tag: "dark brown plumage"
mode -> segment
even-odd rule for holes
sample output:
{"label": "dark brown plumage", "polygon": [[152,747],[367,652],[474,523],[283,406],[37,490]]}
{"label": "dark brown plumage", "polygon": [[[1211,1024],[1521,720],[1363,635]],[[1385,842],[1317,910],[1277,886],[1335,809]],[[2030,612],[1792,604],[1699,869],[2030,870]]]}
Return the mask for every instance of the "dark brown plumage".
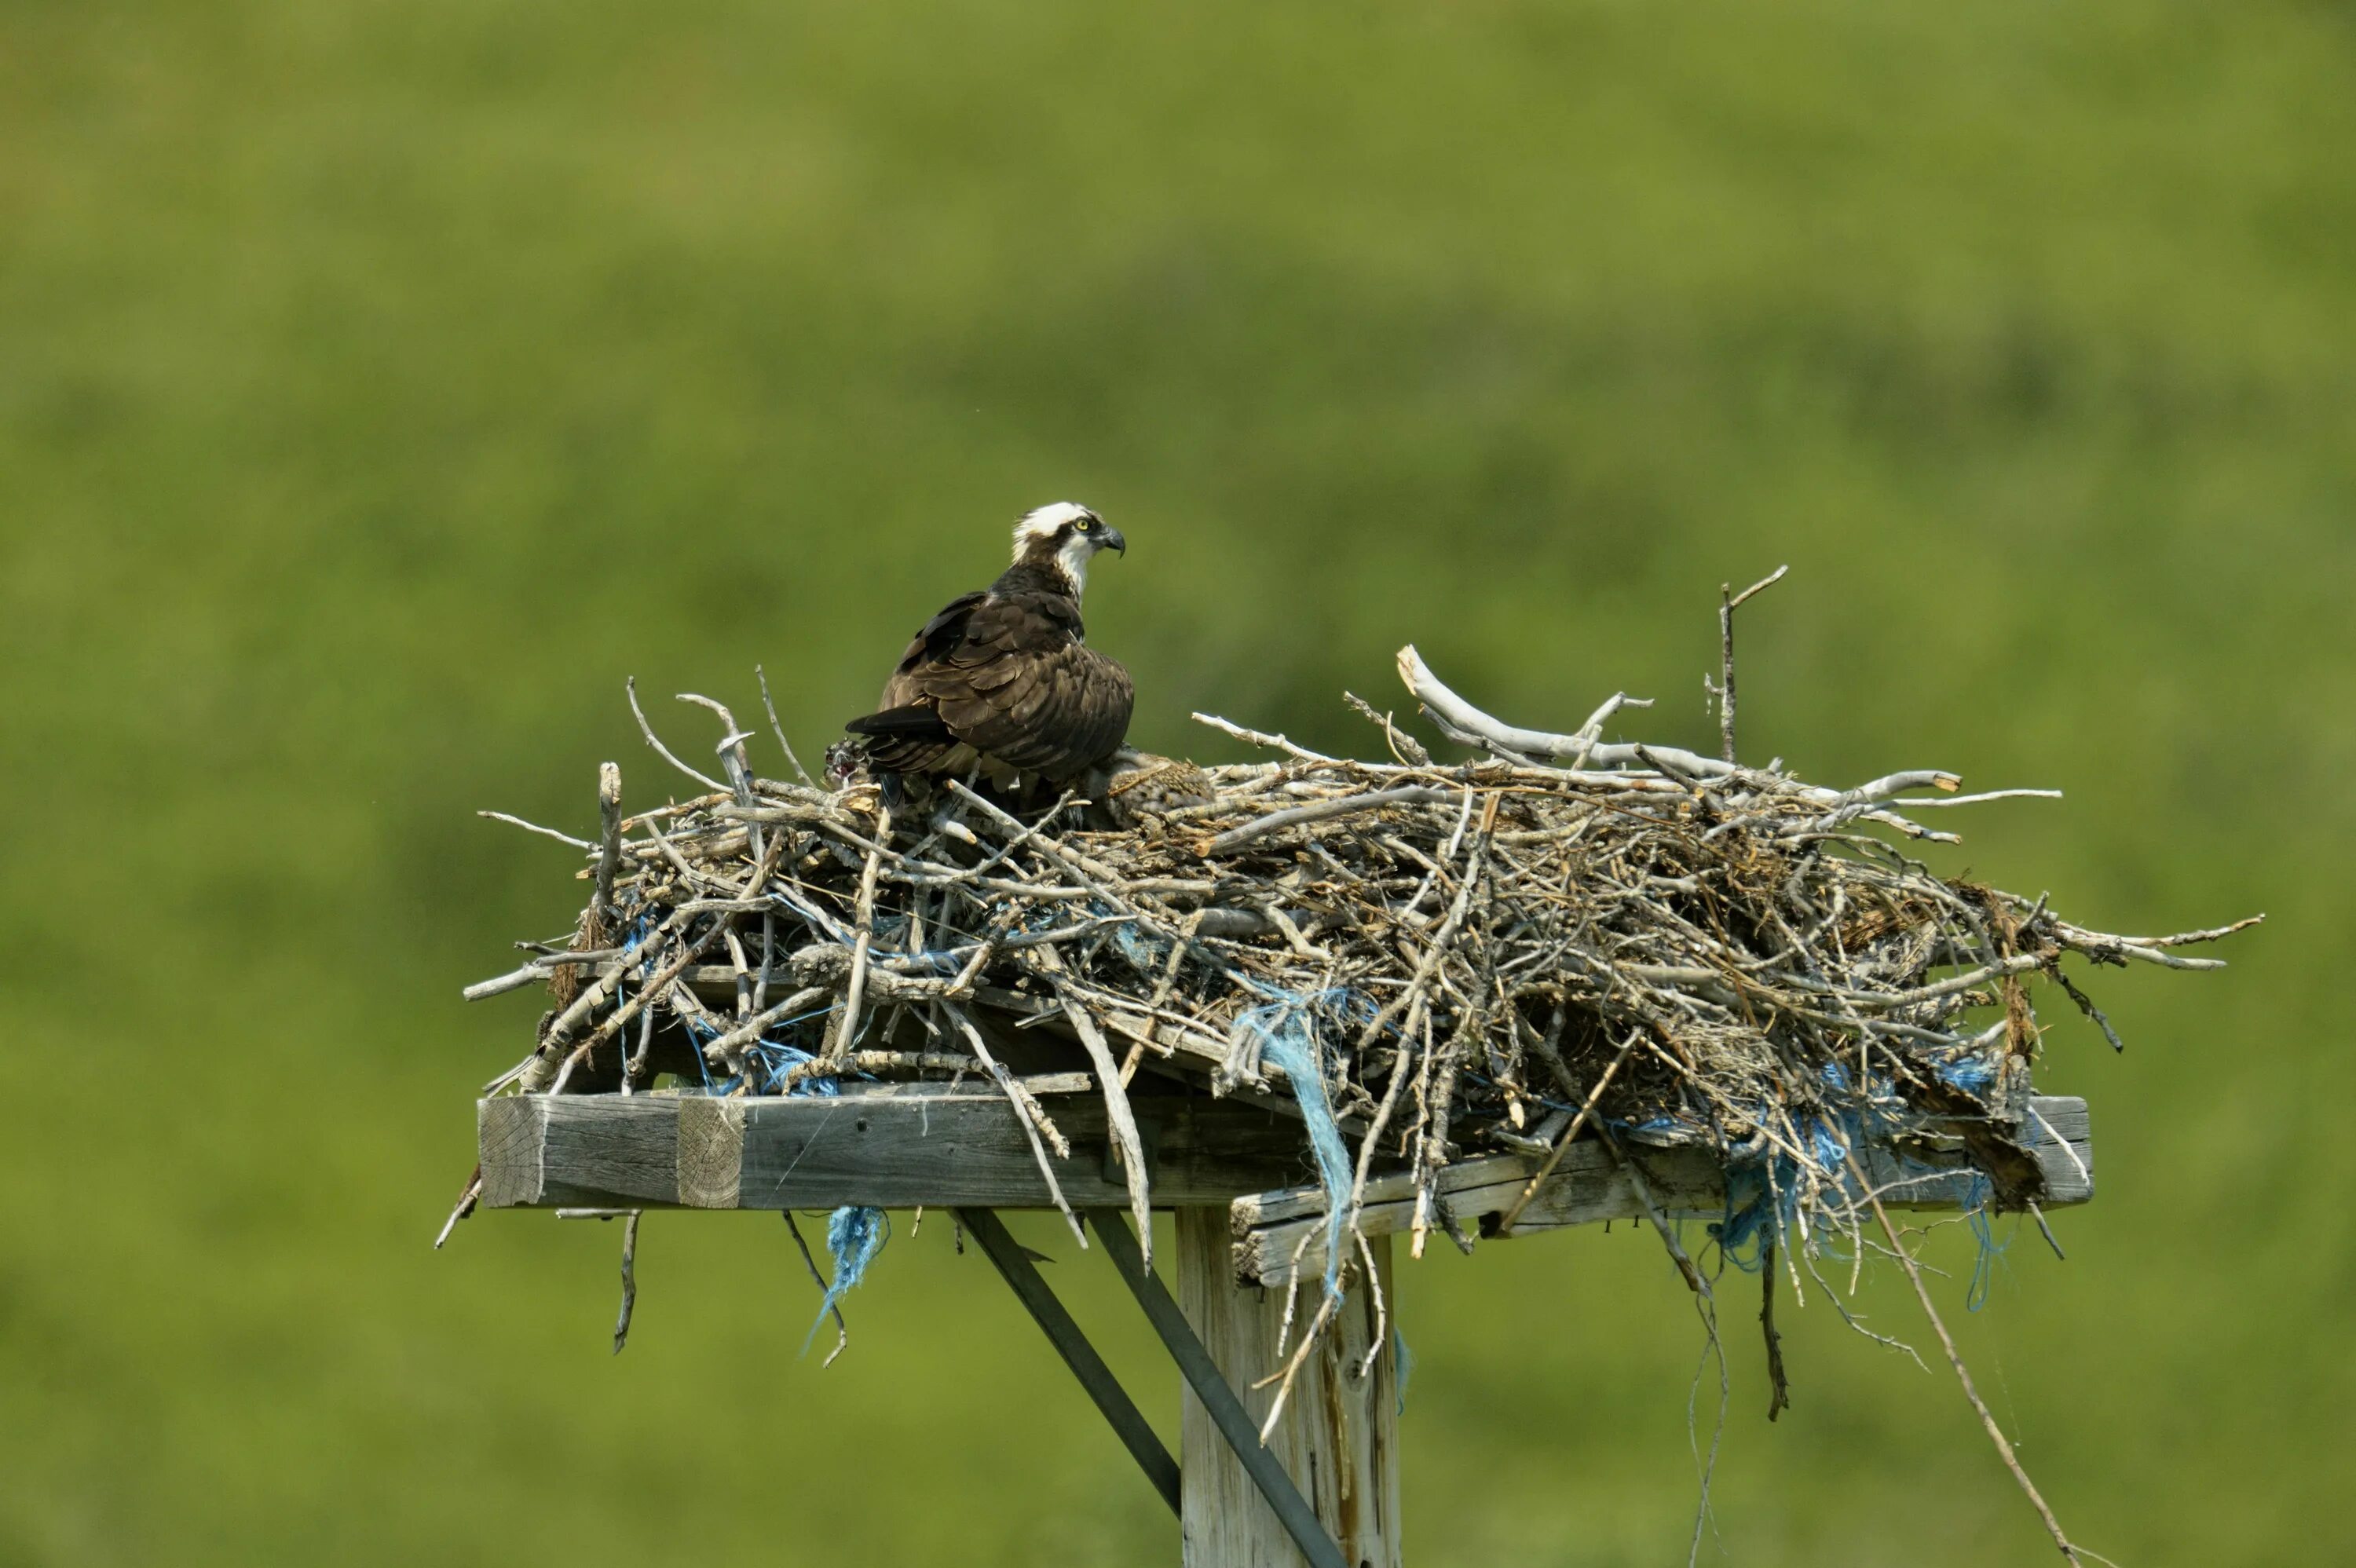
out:
{"label": "dark brown plumage", "polygon": [[991,588],[954,599],[916,635],[884,688],[878,712],[851,720],[846,729],[864,739],[868,763],[883,773],[960,775],[976,767],[1003,784],[1018,774],[1066,783],[1109,757],[1124,740],[1133,704],[1132,682],[1119,662],[1086,645],[1079,603],[1088,559],[1104,548],[1126,551],[1122,536],[1084,507],[1060,502],[1028,514],[1016,528],[1014,560]]}

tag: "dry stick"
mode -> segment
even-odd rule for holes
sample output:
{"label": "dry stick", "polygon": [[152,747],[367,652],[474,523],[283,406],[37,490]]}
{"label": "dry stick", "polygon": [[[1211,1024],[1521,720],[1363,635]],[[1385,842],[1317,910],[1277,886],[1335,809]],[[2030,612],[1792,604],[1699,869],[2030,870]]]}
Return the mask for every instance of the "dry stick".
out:
{"label": "dry stick", "polygon": [[1845,1152],[1845,1164],[1869,1204],[1889,1243],[1907,1275],[1921,1305],[1938,1337],[1963,1389],[2003,1462],[2032,1504],[2063,1557],[2075,1565],[2080,1555],[2017,1457],[2015,1451],[1979,1394],[1954,1341],[1934,1306],[1913,1257],[1903,1246],[1881,1203],[1852,1152]]}
{"label": "dry stick", "polygon": [[676,769],[702,784],[707,790],[722,795],[732,794],[727,786],[680,762],[659,740],[640,708],[635,691],[635,677],[626,680],[626,688],[631,709],[645,740],[655,752]]}
{"label": "dry stick", "polygon": [[1277,1383],[1278,1391],[1259,1431],[1259,1441],[1265,1447],[1280,1419],[1295,1379],[1327,1322],[1333,1317],[1339,1297],[1332,1294],[1323,1294],[1319,1308],[1283,1367],[1251,1385],[1254,1391]]}
{"label": "dry stick", "polygon": [[1064,1015],[1072,1025],[1098,1077],[1111,1136],[1120,1154],[1125,1179],[1140,1233],[1141,1259],[1150,1269],[1151,1235],[1149,1180],[1141,1138],[1120,1074],[1120,1070],[1093,1017],[1058,986],[1056,994]]}
{"label": "dry stick", "polygon": [[562,965],[550,963],[544,959],[536,958],[509,973],[467,986],[461,991],[462,998],[467,1002],[478,1001],[547,981],[552,972]]}
{"label": "dry stick", "polygon": [[[1592,738],[1528,731],[1507,725],[1479,709],[1438,679],[1411,644],[1398,654],[1399,674],[1429,715],[1455,739],[1528,755],[1573,756],[1613,768],[1634,761],[1673,769],[1680,775],[1697,780],[1740,779],[1746,787],[1838,808],[1884,797],[1905,788],[1930,786],[1951,791],[1959,782],[1955,774],[1914,769],[1847,793],[1804,785],[1676,748],[1639,743],[1597,745]],[[1890,812],[1864,810],[1865,817],[1921,837],[1940,837]]]}
{"label": "dry stick", "polygon": [[[644,949],[614,961],[549,1027],[532,1057],[527,1059],[519,1074],[525,1093],[542,1092],[558,1071],[554,1049],[570,1043],[575,1031],[613,993],[626,971],[648,960],[648,952]],[[648,948],[692,920],[689,905],[675,909],[648,938]],[[537,1070],[545,1063],[545,1072]]]}
{"label": "dry stick", "polygon": [[[1636,760],[1635,745],[1596,745],[1591,739],[1522,729],[1505,724],[1476,708],[1439,680],[1411,644],[1399,650],[1398,660],[1399,677],[1434,720],[1474,739],[1472,743],[1496,746],[1526,756],[1558,757],[1586,755],[1608,766]],[[1652,747],[1653,752],[1683,771],[1704,777],[1721,777],[1734,771],[1719,760],[1675,748]]]}
{"label": "dry stick", "polygon": [[1520,1215],[1555,1169],[1589,1119],[1607,1088],[1645,1034],[1643,1024],[1633,1025],[1631,1033],[1600,1077],[1549,1155],[1500,1219],[1496,1232],[1501,1236],[1510,1236]]}
{"label": "dry stick", "polygon": [[1205,858],[1229,853],[1280,828],[1393,805],[1456,800],[1456,790],[1422,786],[1407,786],[1382,791],[1351,795],[1281,810],[1228,830],[1202,844],[1197,852]]}
{"label": "dry stick", "polygon": [[1125,1088],[1131,1081],[1145,1051],[1152,1046],[1167,1057],[1172,1050],[1156,1046],[1157,1015],[1169,1002],[1184,960],[1202,926],[1208,910],[1198,910],[1187,919],[1173,944],[1149,1003],[1143,1031],[1134,1040],[1120,1066],[1119,1080]]}
{"label": "dry stick", "polygon": [[[905,1051],[868,1050],[853,1051],[842,1068],[865,1073],[939,1072],[960,1075],[970,1074],[977,1064],[973,1056],[943,1051]],[[1037,1093],[1083,1092],[1092,1083],[1092,1074],[1076,1072],[1042,1074],[1037,1080],[1013,1079],[1051,1144],[1063,1155],[1068,1155],[1070,1146],[1037,1101]],[[811,1061],[795,1064],[782,1077],[787,1089],[827,1072],[823,1062]],[[888,1092],[894,1085],[884,1084],[863,1089],[862,1093]]]}
{"label": "dry stick", "polygon": [[477,811],[479,817],[498,821],[519,827],[535,834],[552,838],[581,849],[591,849],[596,847],[587,841],[508,813],[488,809]]}
{"label": "dry stick", "polygon": [[1364,717],[1382,727],[1388,746],[1396,759],[1407,766],[1420,767],[1431,765],[1432,760],[1427,750],[1412,737],[1397,727],[1390,713],[1378,711],[1355,693],[1344,691],[1344,701]]}
{"label": "dry stick", "polygon": [[1721,673],[1718,694],[1719,699],[1722,760],[1729,763],[1736,763],[1736,688],[1733,631],[1733,611],[1752,596],[1783,579],[1789,570],[1787,563],[1737,595],[1730,592],[1730,585],[1722,583],[1719,619],[1721,640]]}
{"label": "dry stick", "polygon": [[[712,911],[714,921],[702,935],[687,944],[641,987],[638,993],[598,1025],[565,1060],[550,1092],[558,1092],[601,1040],[616,1034],[639,1013],[651,1008],[720,935],[731,930],[731,917],[723,911]],[[615,965],[594,987],[587,988],[550,1030],[549,1042],[559,1043],[568,1027],[577,1027],[576,1014],[584,1018],[624,973],[641,960],[632,956]],[[771,841],[766,854],[753,871],[742,891],[754,892],[765,884],[785,843],[782,833]],[[690,919],[700,904],[691,903],[676,909],[648,942],[648,949],[682,919]],[[686,874],[693,877],[659,829],[649,823],[649,830]],[[705,881],[719,882],[718,878],[703,878]]]}
{"label": "dry stick", "polygon": [[1573,737],[1582,742],[1578,751],[1572,754],[1569,765],[1574,771],[1584,769],[1594,748],[1601,738],[1602,725],[1623,707],[1649,708],[1654,705],[1654,699],[1631,698],[1623,691],[1615,693],[1595,709]]}
{"label": "dry stick", "polygon": [[855,907],[856,930],[851,972],[839,1033],[827,1053],[829,1061],[838,1063],[850,1052],[862,1007],[867,977],[867,963],[873,934],[874,891],[880,866],[881,846],[888,845],[891,833],[890,810],[879,805],[878,848],[870,851],[862,869]]}
{"label": "dry stick", "polygon": [[1084,1229],[1063,1194],[1034,1119],[1044,1119],[1044,1115],[991,1051],[979,1030],[962,1010],[948,1002],[939,1004],[967,1039],[977,1057],[1016,1108],[1018,1124],[1022,1126],[1056,1208],[1062,1212],[1080,1246],[1085,1250],[1088,1245]]}
{"label": "dry stick", "polygon": [[594,907],[602,919],[610,922],[615,912],[614,881],[621,848],[621,780],[617,763],[609,761],[600,764],[598,794],[601,825],[601,842],[594,879]]}
{"label": "dry stick", "polygon": [[573,1073],[605,1039],[618,1038],[621,1029],[648,1008],[712,945],[726,924],[724,917],[717,917],[702,935],[680,946],[670,961],[650,976],[636,994],[590,1032],[566,1055],[549,1093],[561,1093]]}
{"label": "dry stick", "polygon": [[633,1316],[637,1291],[635,1277],[635,1254],[641,1211],[631,1210],[626,1218],[620,1267],[622,1288],[620,1304],[613,1338],[613,1354],[619,1355],[625,1348]]}
{"label": "dry stick", "polygon": [[1771,1401],[1767,1417],[1772,1423],[1782,1411],[1789,1407],[1790,1402],[1780,1334],[1774,1320],[1775,1271],[1775,1246],[1772,1241],[1766,1243],[1762,1258],[1762,1285],[1760,1320],[1762,1327],[1771,1386]]}
{"label": "dry stick", "polygon": [[[1070,876],[1088,894],[1099,898],[1132,917],[1141,928],[1162,942],[1175,940],[1173,933],[1127,899],[1102,885],[1101,867],[1094,868],[1082,858],[1050,836],[1040,834],[1034,838],[1038,851]],[[953,779],[949,784],[949,791],[978,806],[1002,827],[1015,830],[1021,839],[1030,839],[1044,823],[1027,827],[1001,807]],[[1018,890],[1029,896],[1041,896],[1044,890],[1025,887]],[[1215,889],[1216,883],[1200,883],[1206,892]],[[1059,801],[1055,810],[1061,810],[1065,802]]]}
{"label": "dry stick", "polygon": [[722,1066],[732,1073],[739,1072],[744,1048],[758,1039],[768,1027],[809,1008],[832,994],[829,987],[814,986],[796,991],[785,1000],[753,1014],[734,1029],[705,1044],[701,1051],[707,1062]]}
{"label": "dry stick", "polygon": [[[1623,1149],[1608,1126],[1599,1124],[1598,1131],[1602,1147],[1622,1174],[1626,1176],[1644,1212],[1689,1288],[1698,1296],[1714,1301],[1714,1293],[1708,1282],[1679,1242],[1638,1162]],[[1713,1335],[1716,1322],[1713,1316],[1710,1321]]]}
{"label": "dry stick", "polygon": [[[811,1276],[821,1291],[822,1298],[832,1287],[816,1264],[813,1253],[802,1235],[790,1210],[780,1211]],[[838,1301],[829,1307],[838,1326],[838,1343],[821,1363],[821,1370],[830,1366],[847,1346],[847,1325]]]}
{"label": "dry stick", "polygon": [[[677,700],[705,707],[720,718],[724,727],[723,737],[715,748],[715,754],[721,756],[738,805],[747,808],[755,806],[754,775],[743,743],[752,733],[740,729],[728,708],[713,699],[695,694],[684,693],[677,695]],[[756,859],[761,857],[765,847],[760,825],[747,821],[748,843]]]}
{"label": "dry stick", "polygon": [[815,782],[805,769],[786,736],[778,719],[762,666],[756,664],[756,677],[760,686],[765,708],[779,744],[798,777],[803,784],[815,788]]}
{"label": "dry stick", "polygon": [[1332,764],[1342,761],[1299,746],[1281,734],[1269,734],[1237,725],[1222,718],[1196,711],[1189,714],[1194,720],[1253,745],[1281,751],[1301,761],[1312,763]]}
{"label": "dry stick", "polygon": [[459,1221],[472,1214],[483,1189],[483,1177],[478,1165],[433,1243],[436,1251],[442,1248]]}

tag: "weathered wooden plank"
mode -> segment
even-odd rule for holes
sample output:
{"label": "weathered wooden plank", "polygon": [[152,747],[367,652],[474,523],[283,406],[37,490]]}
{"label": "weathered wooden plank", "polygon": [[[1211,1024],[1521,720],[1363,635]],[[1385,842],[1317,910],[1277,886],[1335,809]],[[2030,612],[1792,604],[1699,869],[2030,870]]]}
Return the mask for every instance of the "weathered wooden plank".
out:
{"label": "weathered wooden plank", "polygon": [[[1349,1564],[1397,1568],[1401,1560],[1396,1363],[1388,1346],[1374,1356],[1371,1375],[1360,1381],[1355,1365],[1365,1358],[1376,1331],[1372,1292],[1353,1289],[1299,1373],[1267,1449],[1297,1487]],[[1284,1364],[1277,1347],[1284,1308],[1283,1293],[1237,1282],[1229,1267],[1226,1218],[1218,1208],[1188,1208],[1177,1213],[1178,1300],[1181,1309],[1255,1425],[1265,1418],[1277,1389],[1254,1387]],[[1299,1568],[1303,1558],[1199,1398],[1188,1388],[1182,1414],[1183,1563],[1190,1568]],[[1387,1299],[1390,1293],[1390,1241],[1381,1236],[1370,1243]],[[1305,1292],[1296,1309],[1305,1318],[1316,1307],[1313,1290]]]}
{"label": "weathered wooden plank", "polygon": [[682,1100],[677,1132],[678,1197],[683,1206],[726,1210],[737,1207],[741,1180],[746,1101],[740,1098],[701,1096]]}
{"label": "weathered wooden plank", "polygon": [[[1021,1125],[1004,1099],[976,1095],[896,1102],[760,1100],[748,1103],[739,1206],[773,1209],[852,1201],[879,1206],[1044,1207],[1052,1201]],[[1253,1173],[1298,1168],[1298,1128],[1251,1107],[1210,1101],[1140,1101],[1136,1112],[1150,1142],[1152,1198],[1157,1204],[1226,1202],[1254,1187]],[[1101,1102],[1076,1100],[1051,1107],[1053,1120],[1071,1147],[1068,1157],[1049,1157],[1057,1183],[1073,1207],[1126,1203],[1127,1187],[1108,1157],[1108,1128]]]}
{"label": "weathered wooden plank", "polygon": [[[856,1205],[1045,1208],[1053,1202],[1013,1109],[998,1094],[969,1088],[961,1093],[743,1098],[608,1094],[502,1098],[480,1104],[478,1124],[488,1206],[780,1208]],[[1156,1205],[1217,1203],[1297,1178],[1302,1163],[1299,1125],[1247,1104],[1159,1095],[1132,1102],[1146,1143]],[[1057,1182],[1074,1206],[1126,1202],[1126,1183],[1111,1160],[1104,1104],[1093,1097],[1067,1096],[1049,1108],[1071,1151],[1052,1160]]]}
{"label": "weathered wooden plank", "polygon": [[673,1202],[677,1199],[679,1125],[683,1101],[668,1095],[543,1095],[545,1122],[541,1152],[542,1187],[539,1201],[542,1205],[629,1207]]}
{"label": "weathered wooden plank", "polygon": [[478,1100],[478,1153],[483,1180],[482,1205],[489,1208],[530,1206],[540,1202],[543,1183],[541,1157],[546,1121],[546,1097],[518,1095]]}
{"label": "weathered wooden plank", "polygon": [[[1239,1198],[1230,1209],[1235,1272],[1241,1280],[1278,1283],[1323,1267],[1324,1194],[1314,1185]],[[1524,1210],[1515,1227],[1515,1235],[1600,1221],[1640,1218],[1646,1209],[1633,1183],[1599,1142],[1583,1141],[1566,1152],[1555,1173]],[[2087,1107],[2083,1099],[2056,1096],[2034,1099],[2027,1144],[2047,1176],[2048,1209],[2086,1202],[2092,1199],[2094,1159]],[[1697,1149],[1631,1149],[1655,1201],[1668,1218],[1718,1217],[1726,1207],[1722,1174],[1706,1153]],[[1511,1205],[1542,1161],[1515,1154],[1461,1162],[1442,1171],[1438,1188],[1460,1223],[1501,1213]],[[1924,1210],[1958,1209],[1973,1195],[1974,1175],[1965,1168],[1911,1173],[1886,1151],[1871,1150],[1862,1159],[1869,1178],[1890,1207]],[[1411,1177],[1395,1173],[1370,1180],[1358,1224],[1368,1236],[1404,1231],[1413,1223],[1414,1204]]]}

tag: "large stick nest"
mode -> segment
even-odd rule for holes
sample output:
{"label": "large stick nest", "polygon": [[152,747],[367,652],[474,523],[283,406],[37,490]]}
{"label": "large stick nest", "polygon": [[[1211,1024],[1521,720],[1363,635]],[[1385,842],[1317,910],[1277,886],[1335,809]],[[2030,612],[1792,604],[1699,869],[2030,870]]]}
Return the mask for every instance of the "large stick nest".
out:
{"label": "large stick nest", "polygon": [[[1930,871],[1908,848],[1945,836],[1915,821],[1922,809],[1967,804],[1952,774],[1907,771],[1845,791],[1677,750],[1603,741],[1619,698],[1569,735],[1511,729],[1464,703],[1405,649],[1401,674],[1441,735],[1483,755],[1444,763],[1371,709],[1392,761],[1338,760],[1210,720],[1275,754],[1269,762],[1208,768],[1134,754],[1061,799],[1009,804],[955,784],[922,791],[856,773],[822,784],[760,777],[727,711],[721,780],[678,763],[706,793],[623,820],[608,800],[606,841],[582,844],[594,891],[575,933],[474,995],[547,980],[555,997],[533,1052],[493,1088],[564,1093],[675,1085],[729,1095],[829,1093],[851,1080],[970,1077],[1001,1087],[1051,1145],[1054,1124],[1019,1079],[1062,1051],[1106,1094],[1117,1138],[1132,1138],[1127,1088],[1140,1072],[1212,1093],[1265,1095],[1349,1141],[1347,1179],[1408,1168],[1428,1193],[1440,1167],[1469,1153],[1545,1153],[1578,1137],[1703,1147],[1761,1193],[1750,1226],[1770,1243],[1792,1221],[1847,1212],[1854,1148],[1960,1141],[1998,1208],[2033,1204],[2042,1188],[2021,1129],[2040,1036],[2029,983],[2049,980],[2105,1029],[2062,961],[2213,967],[2171,950],[2224,932],[2131,939],[2083,929],[2038,901]],[[1129,1159],[1137,1202],[1147,1201],[1143,1160]]]}

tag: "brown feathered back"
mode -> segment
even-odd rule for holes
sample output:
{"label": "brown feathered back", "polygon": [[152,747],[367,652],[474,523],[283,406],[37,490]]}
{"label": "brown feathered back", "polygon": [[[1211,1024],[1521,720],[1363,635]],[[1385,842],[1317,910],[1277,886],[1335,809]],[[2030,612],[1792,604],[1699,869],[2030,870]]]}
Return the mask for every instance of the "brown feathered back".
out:
{"label": "brown feathered back", "polygon": [[932,618],[911,642],[884,691],[879,711],[851,722],[849,731],[866,737],[869,763],[881,771],[906,773],[961,773],[980,763],[987,772],[1031,773],[1058,784],[1070,781],[1112,754],[1125,737],[1133,705],[1133,686],[1122,665],[1086,645],[1076,586],[1044,546],[1013,564],[989,591],[961,595]]}

